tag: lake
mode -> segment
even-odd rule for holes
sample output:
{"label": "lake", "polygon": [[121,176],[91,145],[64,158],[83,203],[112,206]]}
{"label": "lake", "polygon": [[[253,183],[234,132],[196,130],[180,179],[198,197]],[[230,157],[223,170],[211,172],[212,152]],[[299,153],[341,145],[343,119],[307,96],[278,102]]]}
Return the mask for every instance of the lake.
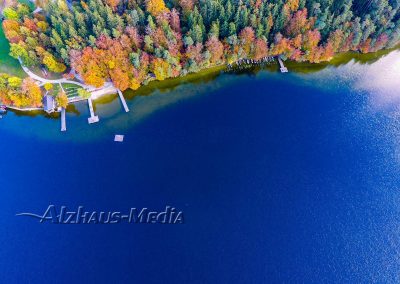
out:
{"label": "lake", "polygon": [[[131,113],[124,113],[116,96],[111,96],[95,103],[96,114],[101,118],[99,124],[87,125],[88,109],[84,102],[67,109],[67,133],[61,133],[59,118],[9,112],[0,122],[1,176],[0,205],[2,209],[0,243],[0,278],[3,283],[331,283],[399,283],[400,262],[400,52],[394,51],[386,55],[359,56],[329,65],[308,66],[288,64],[290,74],[279,74],[276,66],[237,74],[215,72],[150,85],[126,94]],[[15,214],[25,212],[42,215],[50,205],[67,206],[70,211],[82,206],[89,211],[127,211],[131,208],[146,208],[161,211],[170,205],[183,212],[184,224],[147,224],[122,222],[115,224],[58,224]],[[126,135],[123,143],[113,143],[115,133]]]}

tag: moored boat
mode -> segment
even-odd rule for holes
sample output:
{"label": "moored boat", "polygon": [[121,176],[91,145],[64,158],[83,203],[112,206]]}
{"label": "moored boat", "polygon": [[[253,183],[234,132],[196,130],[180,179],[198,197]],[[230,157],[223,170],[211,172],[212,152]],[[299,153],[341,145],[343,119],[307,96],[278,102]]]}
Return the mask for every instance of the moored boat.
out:
{"label": "moored boat", "polygon": [[7,112],[6,106],[2,105],[0,105],[0,114],[3,114]]}

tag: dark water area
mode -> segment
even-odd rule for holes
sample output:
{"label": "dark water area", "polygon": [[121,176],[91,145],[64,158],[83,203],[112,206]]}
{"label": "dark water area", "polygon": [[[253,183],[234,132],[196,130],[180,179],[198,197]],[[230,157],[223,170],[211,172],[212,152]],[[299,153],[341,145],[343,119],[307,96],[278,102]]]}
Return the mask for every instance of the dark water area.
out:
{"label": "dark water area", "polygon": [[[349,63],[307,74],[295,73],[282,74],[266,70],[253,74],[221,74],[179,83],[172,87],[148,87],[140,97],[128,93],[130,114],[123,113],[117,97],[95,103],[100,122],[95,125],[87,125],[88,110],[85,104],[79,104],[67,114],[68,131],[61,134],[59,119],[10,113],[0,121],[1,176],[0,205],[2,209],[0,221],[0,278],[2,283],[398,283],[400,266],[400,191],[400,137],[399,52],[394,52],[371,63]],[[89,211],[127,211],[133,207],[163,211],[168,204],[183,212],[185,224],[55,224],[16,214],[24,211],[42,215],[50,204],[75,210],[80,205]],[[125,134],[124,143],[112,142],[115,134]]]}

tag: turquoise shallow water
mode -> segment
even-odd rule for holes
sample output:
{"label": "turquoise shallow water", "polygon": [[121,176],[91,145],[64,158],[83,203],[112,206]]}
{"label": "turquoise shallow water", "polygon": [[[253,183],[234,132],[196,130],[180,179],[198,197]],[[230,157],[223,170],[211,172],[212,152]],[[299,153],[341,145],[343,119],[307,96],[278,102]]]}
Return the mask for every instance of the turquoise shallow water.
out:
{"label": "turquoise shallow water", "polygon": [[[393,52],[372,63],[363,64],[352,62],[336,67],[328,67],[313,73],[297,73],[281,74],[267,70],[244,74],[221,74],[196,81],[184,82],[168,88],[152,88],[148,96],[136,97],[128,101],[131,112],[125,115],[117,99],[106,104],[96,103],[96,112],[100,117],[100,124],[87,125],[88,110],[85,104],[78,105],[68,113],[68,133],[59,133],[59,120],[38,115],[34,117],[10,113],[0,121],[1,176],[0,205],[2,209],[0,241],[0,277],[7,283],[33,282],[38,283],[89,283],[129,282],[134,283],[399,283],[399,187],[400,183],[399,118],[399,53]],[[44,223],[32,218],[14,216],[19,212],[43,213],[49,204],[74,208],[81,205],[90,210],[126,210],[131,207],[147,207],[161,210],[170,204],[184,212],[185,223],[180,225],[150,224],[67,225]],[[113,143],[114,134],[125,134],[125,143]]]}

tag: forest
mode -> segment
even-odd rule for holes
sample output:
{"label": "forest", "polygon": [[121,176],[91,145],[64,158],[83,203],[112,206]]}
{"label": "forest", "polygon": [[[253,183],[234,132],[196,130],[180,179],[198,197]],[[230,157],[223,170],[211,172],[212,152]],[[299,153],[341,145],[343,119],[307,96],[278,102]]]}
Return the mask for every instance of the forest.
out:
{"label": "forest", "polygon": [[[2,24],[6,36],[10,43],[10,55],[21,60],[25,66],[45,66],[50,72],[63,73],[70,77],[76,75],[88,85],[100,87],[107,81],[112,81],[115,87],[123,91],[129,88],[134,90],[150,81],[180,76],[214,66],[234,62],[242,58],[254,59],[279,55],[288,60],[316,63],[330,60],[337,53],[350,51],[366,53],[397,46],[400,38],[400,0],[211,0],[99,0],[73,1],[57,0],[53,1],[37,0],[36,5],[41,11],[34,13],[26,5],[11,1],[3,11],[4,19]],[[40,104],[35,95],[30,95],[30,83],[23,81],[10,83],[4,74],[0,79],[1,100],[13,104],[13,94],[17,93],[24,94],[25,101],[19,105]]]}

